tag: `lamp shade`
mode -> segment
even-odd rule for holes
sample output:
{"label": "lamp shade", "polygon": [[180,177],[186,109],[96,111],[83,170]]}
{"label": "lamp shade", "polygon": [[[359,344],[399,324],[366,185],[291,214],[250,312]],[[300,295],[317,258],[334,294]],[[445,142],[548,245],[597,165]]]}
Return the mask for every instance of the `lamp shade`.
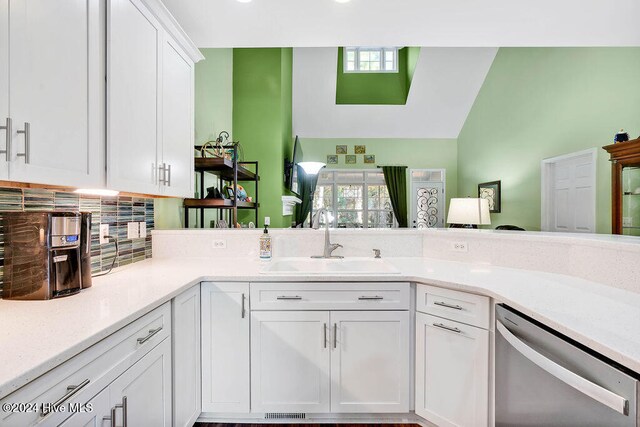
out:
{"label": "lamp shade", "polygon": [[448,224],[477,225],[491,225],[489,206],[488,200],[479,198],[451,198],[450,203],[447,220]]}
{"label": "lamp shade", "polygon": [[304,170],[306,174],[310,175],[314,175],[318,174],[321,169],[326,166],[325,163],[319,162],[314,162],[310,161],[308,162],[299,162],[298,165]]}

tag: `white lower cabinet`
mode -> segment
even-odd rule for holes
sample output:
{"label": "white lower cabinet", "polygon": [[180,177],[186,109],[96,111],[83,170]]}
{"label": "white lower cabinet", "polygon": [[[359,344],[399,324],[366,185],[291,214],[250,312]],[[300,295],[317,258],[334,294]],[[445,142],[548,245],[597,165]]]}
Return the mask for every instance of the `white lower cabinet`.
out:
{"label": "white lower cabinet", "polygon": [[173,365],[173,423],[174,427],[192,426],[201,413],[201,355],[200,340],[201,336],[200,301],[200,285],[196,285],[173,299],[172,306],[172,341],[173,351],[172,355]]}
{"label": "white lower cabinet", "polygon": [[347,311],[345,312],[331,312],[331,323],[333,327],[333,339],[331,355],[331,411],[341,413],[400,413],[409,412],[410,372],[409,311]]}
{"label": "white lower cabinet", "polygon": [[329,311],[275,311],[273,312],[252,312],[251,339],[251,392],[252,412],[296,412],[325,413],[330,411],[330,372]]}
{"label": "white lower cabinet", "polygon": [[416,313],[416,397],[415,410],[416,414],[439,426],[488,426],[489,362],[489,331],[480,328],[422,313]]}
{"label": "white lower cabinet", "polygon": [[202,348],[202,411],[222,413],[248,413],[250,409],[250,397],[249,332],[249,283],[221,283],[203,282],[201,286]]}
{"label": "white lower cabinet", "polygon": [[62,427],[101,427],[107,424],[111,416],[109,402],[109,390],[105,389],[86,403],[84,406],[84,410],[77,412],[61,424],[59,425]]}

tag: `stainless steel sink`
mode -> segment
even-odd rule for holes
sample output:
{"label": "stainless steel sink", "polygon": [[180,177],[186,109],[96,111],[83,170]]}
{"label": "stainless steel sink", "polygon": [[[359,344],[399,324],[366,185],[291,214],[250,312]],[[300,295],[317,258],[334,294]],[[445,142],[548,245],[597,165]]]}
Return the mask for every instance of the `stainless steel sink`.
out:
{"label": "stainless steel sink", "polygon": [[396,268],[383,259],[363,258],[327,259],[320,258],[314,259],[299,257],[301,258],[284,258],[274,259],[264,266],[261,270],[261,274],[278,275],[296,274],[315,275],[357,275],[362,274],[391,275],[400,273]]}

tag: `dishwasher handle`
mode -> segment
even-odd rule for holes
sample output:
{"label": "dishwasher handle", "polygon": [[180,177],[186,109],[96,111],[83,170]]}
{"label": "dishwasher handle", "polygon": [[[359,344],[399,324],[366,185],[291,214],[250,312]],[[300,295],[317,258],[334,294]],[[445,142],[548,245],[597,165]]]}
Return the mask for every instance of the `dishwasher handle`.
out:
{"label": "dishwasher handle", "polygon": [[523,356],[536,365],[551,375],[580,392],[623,415],[629,416],[629,404],[628,400],[584,378],[558,364],[539,353],[518,338],[499,321],[497,321],[497,330],[508,343]]}

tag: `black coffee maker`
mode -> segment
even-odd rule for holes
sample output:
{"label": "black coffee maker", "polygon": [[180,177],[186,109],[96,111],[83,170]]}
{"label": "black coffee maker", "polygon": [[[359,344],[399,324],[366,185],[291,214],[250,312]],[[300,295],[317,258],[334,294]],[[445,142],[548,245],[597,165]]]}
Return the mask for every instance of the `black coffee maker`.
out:
{"label": "black coffee maker", "polygon": [[84,287],[91,286],[91,214],[82,214],[75,212],[2,212],[5,237],[5,249],[3,295],[4,299],[43,300],[67,296],[77,293]]}

